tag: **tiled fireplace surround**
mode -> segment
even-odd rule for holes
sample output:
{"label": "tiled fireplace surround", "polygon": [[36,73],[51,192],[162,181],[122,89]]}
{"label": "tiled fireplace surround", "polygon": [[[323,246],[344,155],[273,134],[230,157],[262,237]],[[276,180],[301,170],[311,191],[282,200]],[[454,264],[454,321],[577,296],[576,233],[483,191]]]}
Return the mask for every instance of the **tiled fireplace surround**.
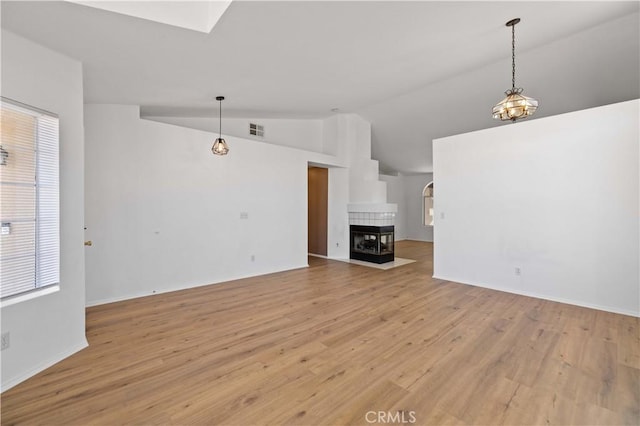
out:
{"label": "tiled fireplace surround", "polygon": [[[349,205],[350,243],[350,258],[379,264],[394,261],[393,237],[395,217],[397,210],[397,205],[393,204],[376,204],[372,205]],[[365,248],[362,247],[362,239],[365,234],[372,239],[367,241],[371,247]],[[391,233],[391,241],[386,240],[382,241],[381,238],[389,238],[389,233]]]}

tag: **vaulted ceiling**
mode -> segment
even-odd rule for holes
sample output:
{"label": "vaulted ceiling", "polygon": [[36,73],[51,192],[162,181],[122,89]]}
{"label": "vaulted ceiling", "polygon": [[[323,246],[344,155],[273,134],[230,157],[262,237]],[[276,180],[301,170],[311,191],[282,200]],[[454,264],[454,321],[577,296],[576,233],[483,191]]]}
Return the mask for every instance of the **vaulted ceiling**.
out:
{"label": "vaulted ceiling", "polygon": [[167,116],[211,116],[216,109],[215,95],[225,94],[225,115],[238,117],[326,118],[334,108],[359,114],[372,123],[373,155],[383,170],[411,173],[432,171],[431,142],[434,138],[505,124],[491,120],[491,108],[511,85],[511,33],[504,23],[515,16],[523,19],[516,27],[516,84],[541,102],[537,118],[640,97],[639,1],[566,2],[334,1],[232,2],[209,34],[66,2],[2,2],[2,27],[83,62],[85,103],[135,104]]}

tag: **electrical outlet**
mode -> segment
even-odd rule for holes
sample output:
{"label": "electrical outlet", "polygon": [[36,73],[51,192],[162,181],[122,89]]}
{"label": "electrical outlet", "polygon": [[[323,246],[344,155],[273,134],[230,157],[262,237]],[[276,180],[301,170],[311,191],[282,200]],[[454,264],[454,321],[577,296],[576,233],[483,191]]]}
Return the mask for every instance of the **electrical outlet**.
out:
{"label": "electrical outlet", "polygon": [[8,332],[6,332],[1,334],[1,346],[0,350],[4,350],[9,348],[10,346],[10,333]]}
{"label": "electrical outlet", "polygon": [[520,276],[521,274],[521,268],[519,267],[515,267],[515,270],[514,271],[516,276]]}

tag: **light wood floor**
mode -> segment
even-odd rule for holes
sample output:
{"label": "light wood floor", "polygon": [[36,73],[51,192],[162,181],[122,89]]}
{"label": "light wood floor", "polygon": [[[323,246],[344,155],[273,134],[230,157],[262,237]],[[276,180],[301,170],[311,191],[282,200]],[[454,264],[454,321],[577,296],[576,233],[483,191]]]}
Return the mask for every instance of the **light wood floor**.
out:
{"label": "light wood floor", "polygon": [[611,425],[640,423],[640,358],[639,319],[432,279],[432,245],[425,243],[401,242],[396,255],[420,261],[387,271],[310,257],[310,268],[100,306],[87,310],[87,335],[91,346],[2,394],[2,424],[93,425],[143,424],[314,425],[367,424],[367,411],[401,413],[406,424],[415,418],[415,424],[542,425]]}

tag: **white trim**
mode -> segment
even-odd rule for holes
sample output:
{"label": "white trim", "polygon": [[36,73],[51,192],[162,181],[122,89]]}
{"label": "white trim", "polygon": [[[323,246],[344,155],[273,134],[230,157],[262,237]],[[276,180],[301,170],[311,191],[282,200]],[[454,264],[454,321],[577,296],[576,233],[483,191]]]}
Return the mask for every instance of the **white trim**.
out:
{"label": "white trim", "polygon": [[308,256],[316,257],[326,259],[332,259],[327,256],[318,254],[311,253],[308,253]]}
{"label": "white trim", "polygon": [[219,281],[195,284],[188,284],[178,287],[149,292],[143,292],[122,296],[120,297],[106,298],[93,301],[87,301],[85,304],[86,307],[91,307],[96,306],[144,297],[167,293],[211,285],[223,284],[238,280],[266,275],[309,267],[308,263],[299,266],[295,266],[286,268],[252,274],[241,275],[227,278],[223,280]]}
{"label": "white trim", "polygon": [[2,308],[39,297],[57,292],[61,289],[59,284],[55,284],[44,287],[31,291],[7,297],[7,298],[0,300],[0,308]]}
{"label": "white trim", "polygon": [[14,106],[18,108],[23,112],[32,115],[35,113],[39,115],[45,115],[56,119],[60,119],[59,118],[58,114],[49,111],[30,105],[26,104],[4,96],[0,96],[0,102],[4,102]]}
{"label": "white trim", "polygon": [[63,352],[36,366],[35,368],[31,369],[26,373],[3,382],[1,386],[2,387],[1,392],[5,392],[20,383],[24,381],[59,362],[72,355],[89,346],[87,340],[83,339],[82,341]]}
{"label": "white trim", "polygon": [[484,284],[468,282],[464,282],[459,280],[433,275],[434,280],[435,279],[443,280],[461,284],[468,285],[514,294],[546,300],[556,302],[577,306],[604,311],[619,314],[636,317],[640,317],[640,311],[633,311],[619,308],[588,303],[574,300],[548,296],[531,292],[521,291],[516,291],[512,289]]}

